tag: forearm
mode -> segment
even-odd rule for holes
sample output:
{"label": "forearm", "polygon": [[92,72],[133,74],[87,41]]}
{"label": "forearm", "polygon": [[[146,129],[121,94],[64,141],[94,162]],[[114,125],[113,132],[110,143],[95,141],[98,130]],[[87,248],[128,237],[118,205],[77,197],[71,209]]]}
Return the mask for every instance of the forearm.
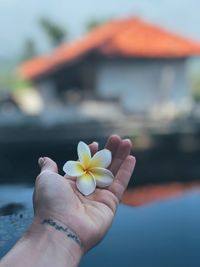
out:
{"label": "forearm", "polygon": [[[83,254],[83,250],[80,244],[75,240],[74,236],[65,234],[62,230],[66,227],[58,222],[55,224],[60,226],[56,228],[56,227],[42,221],[36,223],[34,222],[21,239],[17,243],[9,253],[3,258],[1,263],[1,267],[33,267],[31,266],[44,267],[46,266],[51,267],[77,267]],[[58,229],[61,228],[61,230]]]}

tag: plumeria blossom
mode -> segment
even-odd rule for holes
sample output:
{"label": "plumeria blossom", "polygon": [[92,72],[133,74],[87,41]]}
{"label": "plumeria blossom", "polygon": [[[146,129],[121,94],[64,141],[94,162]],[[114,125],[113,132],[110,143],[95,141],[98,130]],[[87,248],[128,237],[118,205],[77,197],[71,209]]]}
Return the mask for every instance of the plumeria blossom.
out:
{"label": "plumeria blossom", "polygon": [[114,178],[113,174],[106,168],[110,165],[112,158],[110,150],[105,149],[98,151],[92,158],[90,149],[88,145],[81,141],[80,141],[77,148],[78,156],[78,161],[67,161],[63,167],[64,172],[68,175],[73,177],[77,177],[76,184],[79,191],[84,195],[88,195],[94,192],[96,187],[104,188],[110,185]]}

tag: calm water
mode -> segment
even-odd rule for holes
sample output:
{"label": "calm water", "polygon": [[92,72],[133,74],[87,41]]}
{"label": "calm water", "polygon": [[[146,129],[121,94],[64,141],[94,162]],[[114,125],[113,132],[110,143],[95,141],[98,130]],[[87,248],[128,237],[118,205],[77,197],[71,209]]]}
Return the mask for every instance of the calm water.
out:
{"label": "calm water", "polygon": [[[81,264],[82,267],[87,266],[103,267],[116,266],[158,267],[181,266],[200,266],[200,254],[199,256],[200,240],[199,228],[200,222],[200,192],[191,192],[180,197],[137,208],[121,205],[118,210],[117,215],[111,228],[104,241],[85,256]],[[0,217],[0,237],[4,237],[8,241],[0,243],[0,256],[4,255],[16,241],[31,221],[32,212],[31,208],[32,188],[20,186],[16,187],[5,186],[0,188],[0,206],[13,202],[21,203],[25,205],[26,209],[23,213],[23,218],[19,217]]]}

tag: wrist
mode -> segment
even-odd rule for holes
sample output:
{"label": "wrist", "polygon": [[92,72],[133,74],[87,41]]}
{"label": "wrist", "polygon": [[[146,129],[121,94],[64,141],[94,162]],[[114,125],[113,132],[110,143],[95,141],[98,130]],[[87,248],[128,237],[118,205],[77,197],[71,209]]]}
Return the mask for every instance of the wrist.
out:
{"label": "wrist", "polygon": [[[69,267],[69,262],[71,263],[70,266],[77,266],[80,260],[84,253],[82,245],[79,241],[79,239],[73,231],[58,221],[53,219],[49,218],[42,219],[35,217],[32,224],[24,235],[23,239],[27,240],[31,240],[34,245],[35,243],[37,248],[45,253],[50,252],[51,257],[57,257],[63,261],[67,261],[66,262]],[[63,231],[67,229],[67,232]],[[51,254],[53,251],[53,255]]]}

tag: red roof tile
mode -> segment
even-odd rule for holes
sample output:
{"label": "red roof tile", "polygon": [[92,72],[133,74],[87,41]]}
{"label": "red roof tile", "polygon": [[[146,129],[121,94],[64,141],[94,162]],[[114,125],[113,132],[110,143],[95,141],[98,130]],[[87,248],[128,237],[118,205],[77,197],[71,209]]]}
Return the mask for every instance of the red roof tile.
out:
{"label": "red roof tile", "polygon": [[118,56],[125,57],[159,58],[176,58],[200,55],[200,43],[195,42],[164,30],[159,27],[135,18],[112,21],[96,28],[82,38],[69,44],[65,44],[56,49],[53,53],[45,57],[36,58],[23,63],[20,67],[20,72],[21,76],[27,79],[33,79],[39,76],[47,73],[63,63],[69,63],[83,56],[92,51],[95,51],[101,55],[112,57]]}

